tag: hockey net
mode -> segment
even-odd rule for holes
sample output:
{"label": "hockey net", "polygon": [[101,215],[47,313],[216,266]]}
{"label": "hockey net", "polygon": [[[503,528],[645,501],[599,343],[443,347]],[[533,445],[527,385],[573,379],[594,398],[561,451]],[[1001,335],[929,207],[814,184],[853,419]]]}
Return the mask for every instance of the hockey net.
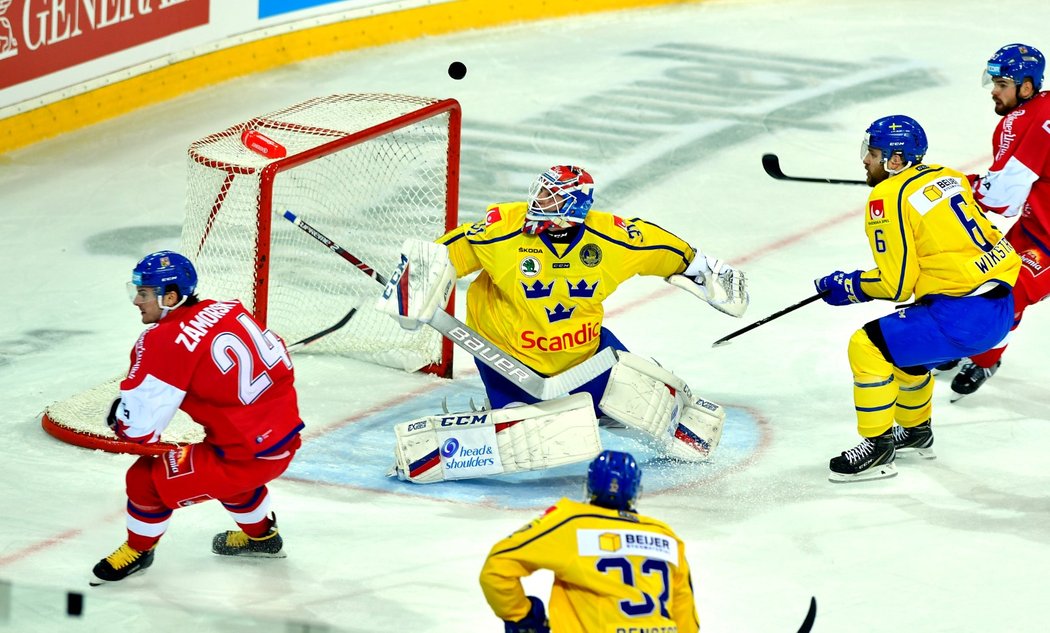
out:
{"label": "hockey net", "polygon": [[[377,283],[282,217],[289,209],[376,270],[394,269],[405,237],[433,239],[456,225],[460,129],[460,111],[457,101],[387,94],[342,94],[313,99],[249,120],[191,143],[188,152],[186,208],[180,250],[194,262],[199,277],[198,296],[219,299],[237,298],[264,324],[291,345],[335,326],[353,307],[357,310],[348,322],[303,349],[309,353],[339,354],[410,371],[419,369],[450,377],[453,346],[430,327],[408,332],[373,308],[380,289]],[[142,448],[113,438],[104,421],[111,401],[118,396],[119,378],[46,408],[43,419],[44,429],[66,442],[118,452],[160,452],[203,437],[199,427],[179,413],[159,446]],[[249,149],[241,136],[249,130],[278,144],[259,152]]]}

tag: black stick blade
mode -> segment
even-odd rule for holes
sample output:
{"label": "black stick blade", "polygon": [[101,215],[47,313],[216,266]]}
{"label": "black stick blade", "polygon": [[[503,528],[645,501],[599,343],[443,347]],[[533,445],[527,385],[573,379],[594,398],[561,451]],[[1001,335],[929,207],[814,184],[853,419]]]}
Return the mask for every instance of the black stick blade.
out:
{"label": "black stick blade", "polygon": [[787,179],[780,166],[778,156],[774,154],[763,154],[762,159],[762,165],[766,173],[774,179],[782,180]]}
{"label": "black stick blade", "polygon": [[809,608],[804,620],[798,630],[798,633],[810,633],[814,623],[816,615],[816,602],[815,597],[811,597],[811,600]]}

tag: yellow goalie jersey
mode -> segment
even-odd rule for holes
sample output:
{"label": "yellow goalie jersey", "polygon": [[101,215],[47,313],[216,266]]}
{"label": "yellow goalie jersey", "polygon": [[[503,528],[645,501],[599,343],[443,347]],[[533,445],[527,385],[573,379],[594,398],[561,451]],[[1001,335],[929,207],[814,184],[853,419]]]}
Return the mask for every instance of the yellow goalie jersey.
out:
{"label": "yellow goalie jersey", "polygon": [[602,302],[625,280],[635,275],[654,275],[664,277],[684,271],[695,252],[684,240],[657,226],[639,219],[626,220],[605,212],[590,210],[577,237],[571,243],[554,243],[547,234],[529,235],[522,232],[527,205],[524,201],[489,206],[485,221],[458,226],[437,241],[448,246],[450,257],[459,278],[481,269],[467,292],[467,324],[500,347],[539,372],[548,375],[561,372],[589,358],[597,350],[604,313]]}
{"label": "yellow goalie jersey", "polygon": [[489,553],[481,572],[480,581],[486,599],[497,616],[505,620],[516,621],[528,615],[530,605],[519,580],[541,568],[553,571],[555,579],[548,607],[550,629],[556,633],[621,633],[625,631],[658,631],[670,633],[696,633],[699,626],[683,542],[662,522],[640,515],[562,499],[543,516],[496,544]]}
{"label": "yellow goalie jersey", "polygon": [[963,173],[942,166],[919,164],[885,180],[875,187],[869,197],[866,216],[866,231],[877,267],[861,275],[861,289],[868,297],[903,302],[913,295],[917,301],[928,295],[966,296],[988,282],[1000,282],[1013,286],[1018,276],[1021,261],[1001,232],[987,219],[974,200],[971,186]]}

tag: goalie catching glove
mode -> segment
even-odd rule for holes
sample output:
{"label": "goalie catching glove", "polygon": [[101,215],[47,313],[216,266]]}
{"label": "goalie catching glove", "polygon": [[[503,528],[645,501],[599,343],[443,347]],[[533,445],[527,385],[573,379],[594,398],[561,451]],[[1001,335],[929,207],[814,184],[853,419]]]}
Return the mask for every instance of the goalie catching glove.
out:
{"label": "goalie catching glove", "polygon": [[709,256],[703,255],[698,250],[693,260],[683,273],[667,277],[666,282],[682,288],[704,300],[717,310],[735,317],[742,317],[749,304],[749,298],[745,273],[732,267],[723,261]]}
{"label": "goalie catching glove", "polygon": [[448,256],[448,250],[445,245],[409,237],[403,244],[400,262],[397,268],[392,274],[376,306],[378,311],[388,314],[397,319],[402,328],[415,331],[421,323],[429,323],[437,312],[446,306],[456,281],[456,271]]}

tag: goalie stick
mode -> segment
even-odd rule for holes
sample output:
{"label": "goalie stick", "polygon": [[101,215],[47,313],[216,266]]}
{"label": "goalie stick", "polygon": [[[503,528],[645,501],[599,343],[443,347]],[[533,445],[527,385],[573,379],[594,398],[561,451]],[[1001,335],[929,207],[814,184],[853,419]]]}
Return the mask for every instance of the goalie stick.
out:
{"label": "goalie stick", "polygon": [[714,342],[711,347],[718,347],[729,343],[733,339],[764,324],[800,308],[821,298],[825,293],[818,293],[793,305],[783,309],[769,316],[736,331]]}
{"label": "goalie stick", "polygon": [[779,158],[774,154],[764,154],[762,157],[762,164],[766,173],[774,179],[801,182],[811,182],[829,184],[838,184],[867,185],[867,182],[863,180],[799,177],[789,176],[783,173],[779,163]]}
{"label": "goalie stick", "polygon": [[[549,400],[572,391],[612,368],[617,361],[617,356],[611,348],[607,348],[578,365],[558,374],[545,378],[520,362],[456,318],[443,310],[438,310],[429,325],[451,341],[531,395],[542,400]],[[386,285],[387,279],[354,255],[340,246],[290,211],[285,211],[284,215],[286,219],[382,285]]]}

